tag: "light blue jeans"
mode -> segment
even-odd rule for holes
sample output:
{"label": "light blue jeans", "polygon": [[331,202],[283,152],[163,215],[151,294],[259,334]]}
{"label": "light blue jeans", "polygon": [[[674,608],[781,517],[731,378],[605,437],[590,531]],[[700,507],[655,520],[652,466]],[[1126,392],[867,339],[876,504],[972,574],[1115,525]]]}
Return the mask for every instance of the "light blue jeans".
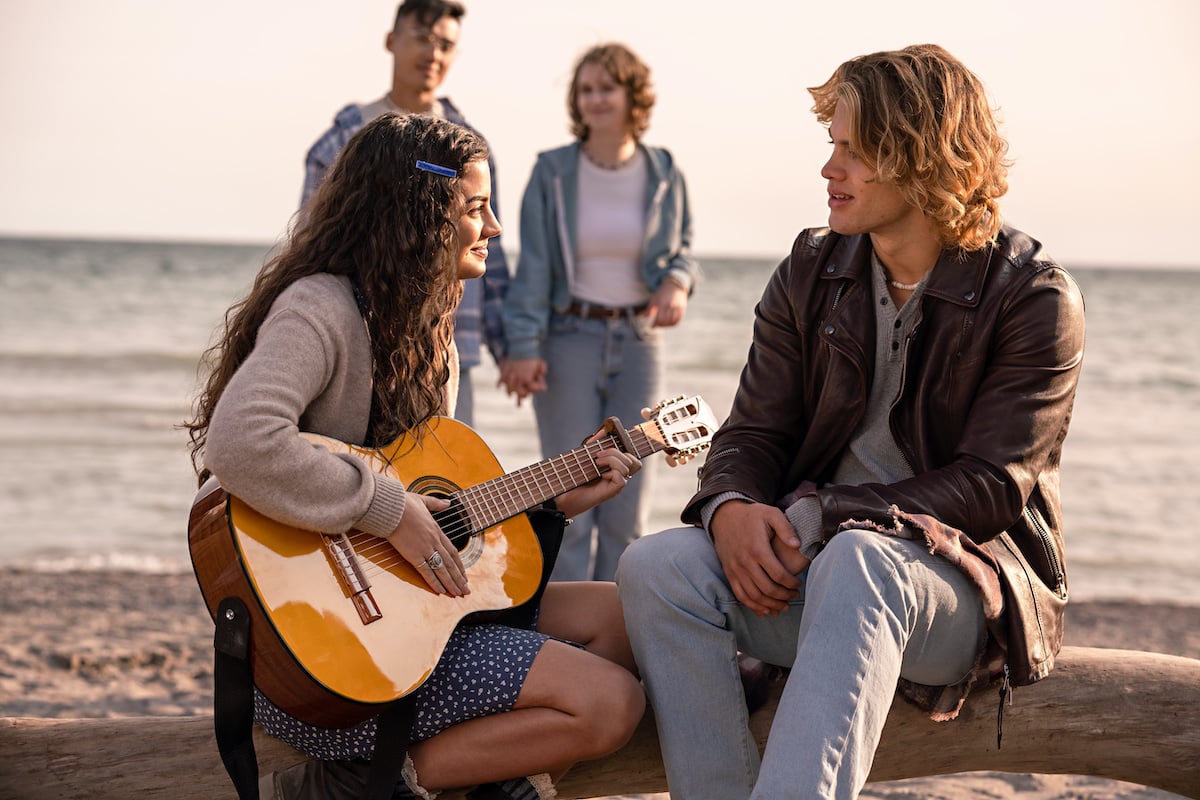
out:
{"label": "light blue jeans", "polygon": [[[547,363],[547,389],[533,398],[543,457],[551,458],[579,447],[583,440],[599,429],[608,416],[616,416],[626,427],[642,423],[640,409],[658,403],[662,389],[661,332],[624,319],[596,320],[553,314],[543,352]],[[617,496],[578,516],[565,530],[563,542],[552,576],[553,580],[612,580],[620,557],[628,544],[646,531],[654,469],[648,458],[641,469]]]}
{"label": "light blue jeans", "polygon": [[[806,571],[802,594],[779,616],[760,618],[740,604],[729,587],[707,533],[699,528],[677,528],[641,538],[624,553],[617,576],[629,634],[656,720],[672,800],[855,798],[864,784],[900,677],[931,685],[954,685],[969,673],[986,628],[978,592],[954,566],[914,542],[869,531],[849,530],[835,535]],[[736,660],[739,649],[770,663],[791,667],[762,758],[751,734]]]}

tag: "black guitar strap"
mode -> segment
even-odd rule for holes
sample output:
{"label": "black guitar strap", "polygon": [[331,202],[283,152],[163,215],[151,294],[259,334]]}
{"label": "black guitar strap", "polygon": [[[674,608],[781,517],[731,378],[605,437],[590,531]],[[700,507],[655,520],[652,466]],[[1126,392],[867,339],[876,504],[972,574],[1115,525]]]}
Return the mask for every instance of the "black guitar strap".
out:
{"label": "black guitar strap", "polygon": [[250,615],[243,601],[236,597],[227,597],[220,602],[215,621],[214,650],[214,723],[217,745],[224,765],[236,789],[240,800],[259,800],[257,762],[252,735],[253,713],[253,687],[249,657]]}
{"label": "black guitar strap", "polygon": [[[238,597],[227,597],[219,604],[214,639],[214,726],[218,750],[240,800],[259,800],[258,768],[252,732],[253,720],[253,683],[249,657],[250,616],[244,603]],[[389,705],[379,716],[375,748],[364,793],[365,800],[390,800],[400,780],[415,713],[415,704],[410,695]]]}
{"label": "black guitar strap", "polygon": [[366,800],[390,800],[402,779],[401,775],[409,743],[416,710],[414,695],[410,694],[392,703],[379,715],[373,756],[370,763],[365,794]]}

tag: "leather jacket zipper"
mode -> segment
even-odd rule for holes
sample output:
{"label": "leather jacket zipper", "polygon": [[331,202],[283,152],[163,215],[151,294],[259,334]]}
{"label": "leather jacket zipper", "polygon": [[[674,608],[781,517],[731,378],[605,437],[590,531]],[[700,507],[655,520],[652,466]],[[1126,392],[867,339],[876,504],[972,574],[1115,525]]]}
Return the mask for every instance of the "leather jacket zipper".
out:
{"label": "leather jacket zipper", "polygon": [[1042,547],[1055,579],[1054,592],[1060,597],[1066,597],[1065,575],[1060,561],[1054,549],[1052,537],[1029,507],[1027,505],[1024,511],[1027,520],[1035,532]]}
{"label": "leather jacket zipper", "polygon": [[[822,328],[827,326],[833,317],[840,302],[844,290],[846,286],[846,281],[841,281],[838,286],[832,303],[829,311],[826,317],[821,323]],[[833,350],[833,344],[829,339],[825,339],[825,346],[831,354]]]}

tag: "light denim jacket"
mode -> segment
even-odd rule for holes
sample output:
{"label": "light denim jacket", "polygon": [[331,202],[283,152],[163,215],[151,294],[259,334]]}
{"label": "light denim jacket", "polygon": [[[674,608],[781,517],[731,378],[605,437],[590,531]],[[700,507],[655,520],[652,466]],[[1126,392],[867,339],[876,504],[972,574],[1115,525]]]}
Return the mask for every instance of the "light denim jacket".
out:
{"label": "light denim jacket", "polygon": [[[571,302],[575,268],[575,249],[577,229],[580,142],[540,153],[524,193],[520,217],[520,251],[516,270],[505,298],[503,315],[509,358],[516,359],[539,357],[552,310],[564,311]],[[641,260],[641,277],[652,294],[669,275],[691,292],[699,275],[699,266],[691,255],[692,221],[684,179],[667,149],[637,145],[647,158],[646,231]]]}

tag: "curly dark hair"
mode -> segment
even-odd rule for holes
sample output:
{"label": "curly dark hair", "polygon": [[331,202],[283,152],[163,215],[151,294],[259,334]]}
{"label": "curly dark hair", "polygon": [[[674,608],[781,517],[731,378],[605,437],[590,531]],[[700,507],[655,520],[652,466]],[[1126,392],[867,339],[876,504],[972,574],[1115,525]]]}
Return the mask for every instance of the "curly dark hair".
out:
{"label": "curly dark hair", "polygon": [[467,164],[489,158],[485,140],[466,128],[433,117],[388,113],[372,121],[350,139],[292,231],[289,240],[262,268],[247,296],[227,310],[220,340],[205,352],[200,368],[209,370],[191,419],[184,424],[189,433],[193,466],[203,481],[208,475],[202,467],[203,450],[213,411],[229,380],[254,347],[257,332],[279,294],[297,279],[319,273],[349,276],[361,294],[373,352],[373,390],[371,423],[375,441],[387,442],[425,422],[442,408],[444,387],[449,377],[448,355],[453,333],[453,315],[462,293],[455,260],[457,211],[462,202],[457,179],[416,168],[418,159],[461,172]]}
{"label": "curly dark hair", "polygon": [[596,64],[604,68],[617,84],[624,88],[629,102],[630,124],[634,138],[639,140],[649,127],[650,113],[656,101],[656,96],[651,84],[649,67],[636,55],[624,45],[616,43],[593,46],[581,56],[575,66],[567,100],[568,110],[571,121],[571,134],[581,141],[586,141],[589,131],[578,108],[578,85],[580,72],[585,65]]}

